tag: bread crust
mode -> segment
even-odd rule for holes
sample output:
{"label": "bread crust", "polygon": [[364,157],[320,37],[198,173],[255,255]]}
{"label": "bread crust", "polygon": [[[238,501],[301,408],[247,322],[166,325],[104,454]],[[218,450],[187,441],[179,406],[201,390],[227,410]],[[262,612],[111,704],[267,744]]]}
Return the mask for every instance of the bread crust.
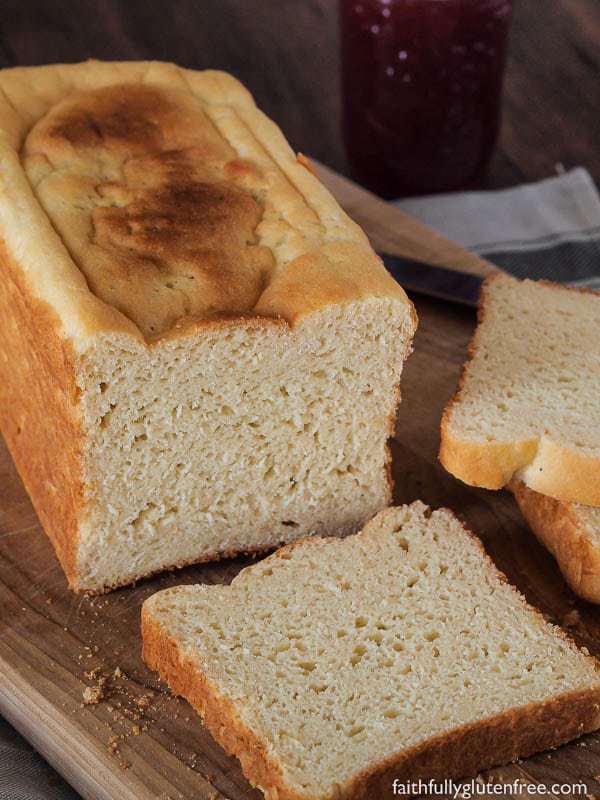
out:
{"label": "bread crust", "polygon": [[221,695],[217,689],[181,650],[177,642],[151,617],[146,608],[142,606],[141,621],[143,644],[142,658],[148,666],[159,673],[175,694],[185,697],[202,718],[205,725],[215,739],[228,754],[236,756],[240,761],[244,773],[254,785],[260,787],[268,800],[303,800],[302,796],[290,792],[283,779],[282,771],[275,758],[269,755],[269,743],[261,740],[241,720],[231,701]]}
{"label": "bread crust", "polygon": [[593,603],[600,603],[600,549],[594,544],[580,517],[575,504],[563,502],[534,491],[520,481],[513,481],[509,487],[513,493],[520,508],[531,529],[542,544],[553,554],[562,573],[572,590],[583,599]]}
{"label": "bread crust", "polygon": [[554,748],[586,733],[596,730],[600,725],[600,689],[592,691],[571,692],[545,702],[511,710],[492,718],[466,726],[414,748],[398,758],[393,757],[356,778],[353,785],[343,797],[349,800],[369,800],[374,797],[391,796],[391,788],[394,778],[404,782],[423,780],[473,777],[482,770],[516,761],[542,751]]}
{"label": "bread crust", "polygon": [[[58,314],[66,334],[74,339],[76,351],[85,347],[88,339],[104,332],[123,332],[149,345],[170,331],[170,324],[153,336],[147,324],[143,330],[119,308],[93,293],[73,257],[50,222],[23,169],[20,153],[30,129],[67,96],[90,97],[90,91],[104,92],[114,86],[136,86],[194,99],[220,126],[220,134],[230,150],[249,149],[262,154],[260,168],[266,175],[267,192],[283,219],[263,215],[260,246],[271,247],[276,263],[267,276],[257,299],[249,289],[245,313],[283,319],[289,326],[322,307],[374,297],[391,298],[412,309],[412,304],[373,251],[364,232],[350,220],[318,179],[298,160],[278,128],[257,109],[249,92],[228,74],[214,71],[198,72],[159,62],[87,62],[76,64],[0,70],[0,128],[4,135],[0,148],[0,189],[0,230],[11,253],[20,253],[19,261],[32,295],[46,302]],[[39,158],[55,157],[55,150],[68,151],[71,134],[62,124],[41,137],[40,146],[52,146],[48,154],[38,153]],[[120,148],[126,144],[138,145],[132,125],[114,135]],[[229,169],[230,180],[245,181],[253,160]],[[295,244],[279,253],[277,242],[290,234]],[[225,293],[217,288],[217,311],[226,311]],[[110,236],[114,234],[116,222],[111,217]],[[86,136],[80,132],[84,147],[90,146]],[[26,229],[28,246],[23,248],[23,233]],[[168,205],[172,212],[177,203]]]}
{"label": "bread crust", "polygon": [[[533,490],[565,502],[573,502],[593,506],[600,506],[600,459],[584,455],[580,452],[560,445],[541,434],[516,441],[501,442],[467,441],[452,434],[450,420],[453,406],[458,403],[464,390],[468,368],[478,348],[481,326],[487,311],[487,294],[490,286],[496,281],[517,281],[511,277],[501,274],[491,276],[484,281],[478,304],[478,325],[469,343],[466,361],[462,368],[456,391],[445,407],[441,421],[439,459],[446,470],[466,484],[482,488],[497,490],[507,486],[513,478],[518,478]],[[565,291],[580,291],[547,281],[539,281],[544,284]],[[587,294],[600,295],[592,290],[583,290]]]}
{"label": "bread crust", "polygon": [[19,473],[40,520],[53,545],[70,585],[76,582],[76,559],[79,523],[84,512],[84,491],[81,448],[82,438],[76,379],[75,354],[71,345],[62,335],[60,321],[48,305],[32,296],[23,284],[21,273],[0,239],[0,428]]}
{"label": "bread crust", "polygon": [[[0,271],[10,277],[1,288],[0,360],[0,425],[19,471],[73,590],[103,592],[115,587],[81,587],[77,567],[79,536],[86,513],[86,433],[82,424],[78,390],[88,388],[81,364],[112,338],[132,353],[172,346],[173,339],[197,339],[213,329],[271,327],[291,329],[325,308],[382,298],[406,313],[406,331],[416,328],[416,314],[404,291],[388,274],[360,228],[350,220],[302,159],[298,160],[278,128],[257,109],[249,92],[233,77],[217,71],[198,72],[159,62],[92,62],[0,70]],[[153,332],[148,319],[141,320],[120,303],[111,303],[112,279],[99,289],[52,222],[71,212],[82,223],[72,192],[86,186],[97,211],[99,190],[125,190],[93,172],[85,185],[86,170],[76,166],[97,147],[112,152],[158,150],[163,159],[156,172],[171,165],[169,146],[153,133],[152,118],[137,126],[135,115],[127,114],[130,102],[139,102],[140,117],[149,107],[172,137],[193,135],[161,100],[174,98],[208,118],[214,148],[207,153],[205,183],[201,156],[195,155],[208,212],[220,197],[224,217],[203,226],[201,239],[219,227],[215,254],[200,253],[209,263],[209,286],[216,294],[215,308],[189,308],[178,318],[168,310],[165,325]],[[149,270],[157,248],[159,267],[168,247],[171,215],[186,226],[190,205],[178,192],[186,181],[180,169],[166,205],[151,209],[152,224],[146,225],[144,206],[128,228],[119,215],[118,203],[101,207],[96,230],[86,209],[84,235],[95,247],[99,229],[111,247],[121,237],[138,247],[149,247]],[[228,304],[231,273],[238,260],[223,256],[229,244],[226,227],[236,228],[233,216],[246,221],[243,239],[252,239],[253,259],[259,249],[262,261],[236,284],[235,303]],[[75,176],[51,220],[40,200],[40,185],[49,176],[60,173],[52,159],[66,159]],[[222,189],[215,188],[212,171],[216,151],[223,155]],[[116,277],[127,285],[127,276],[139,267],[125,259],[125,267]],[[381,464],[391,494],[389,451]],[[258,199],[265,193],[271,205],[257,212]],[[20,416],[27,413],[27,433],[18,432]],[[28,177],[22,164],[29,156],[34,160]],[[38,134],[25,146],[32,128],[39,125]],[[84,116],[99,114],[100,127]],[[140,293],[141,313],[149,294]],[[193,240],[194,254],[203,243]],[[160,235],[153,235],[157,216]],[[102,283],[102,269],[93,276]],[[144,185],[143,174],[134,189]],[[178,152],[186,152],[187,139]]]}
{"label": "bread crust", "polygon": [[[202,718],[206,727],[227,753],[238,758],[250,783],[262,790],[267,800],[371,800],[375,797],[391,797],[394,778],[402,782],[472,777],[482,770],[509,763],[541,751],[554,748],[600,727],[600,684],[587,690],[568,692],[540,703],[531,703],[461,727],[374,764],[331,792],[317,795],[297,792],[285,782],[282,767],[269,750],[269,744],[243,723],[230,700],[223,697],[194,661],[182,651],[177,640],[154,618],[147,600],[141,611],[143,661],[167,683],[174,693],[187,699]],[[289,555],[290,551],[304,544],[315,546],[327,541],[318,536],[298,540],[278,550],[261,563],[260,568],[270,561]],[[463,529],[481,551],[485,567],[503,581],[508,580],[488,556],[480,539],[463,525]],[[381,511],[358,535],[368,537],[393,509]],[[555,628],[555,634],[577,650],[570,637],[560,628]],[[252,566],[236,576],[236,581],[251,576]],[[546,624],[542,614],[534,608],[542,623]],[[588,655],[596,670],[596,662]]]}

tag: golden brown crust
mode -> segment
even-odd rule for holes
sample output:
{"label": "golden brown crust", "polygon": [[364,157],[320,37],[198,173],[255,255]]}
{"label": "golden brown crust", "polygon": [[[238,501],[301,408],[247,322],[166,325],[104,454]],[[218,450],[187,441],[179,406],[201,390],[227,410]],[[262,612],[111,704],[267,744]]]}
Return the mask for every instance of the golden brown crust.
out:
{"label": "golden brown crust", "polygon": [[497,716],[459,729],[414,748],[398,757],[394,757],[357,777],[344,797],[350,800],[370,800],[374,797],[390,795],[394,778],[403,782],[423,780],[472,777],[482,770],[516,761],[542,751],[554,748],[586,733],[596,730],[600,725],[600,689],[568,693],[545,702],[511,710]]}
{"label": "golden brown crust", "polygon": [[48,306],[32,297],[22,283],[20,271],[0,241],[0,427],[24,484],[42,524],[52,542],[70,584],[76,580],[76,555],[79,521],[84,508],[81,455],[82,437],[78,408],[78,391],[75,381],[75,357],[70,343],[62,338],[59,320]]}
{"label": "golden brown crust", "polygon": [[600,507],[600,458],[594,458],[559,445],[549,440],[542,440],[538,449],[534,461],[525,467],[519,477],[532,489],[539,493],[545,494],[566,502],[574,502],[591,506]]}
{"label": "golden brown crust", "polygon": [[442,418],[439,460],[446,470],[466,484],[487,489],[500,489],[507,485],[515,473],[533,460],[538,449],[537,439],[527,439],[517,442],[492,442],[486,443],[465,441],[452,435],[449,428],[447,414],[448,406]]}
{"label": "golden brown crust", "polygon": [[[258,111],[249,93],[231,76],[213,71],[195,72],[156,62],[88,63],[0,71],[0,129],[4,134],[0,148],[0,227],[10,252],[16,252],[32,294],[52,306],[78,351],[85,348],[88,337],[107,331],[123,331],[148,344],[170,330],[178,318],[198,319],[216,312],[249,313],[281,318],[290,324],[319,308],[375,296],[390,298],[410,308],[409,300],[370,248],[366,236],[346,215],[310,170],[297,160],[278,128]],[[210,220],[189,220],[200,206],[214,215]],[[19,158],[23,150],[30,182]],[[65,195],[73,201],[65,206],[58,201]],[[52,217],[57,229],[51,226],[43,206]],[[194,280],[202,284],[199,290],[189,287]],[[175,243],[171,222],[179,232]],[[22,246],[27,231],[28,247]]]}
{"label": "golden brown crust", "polygon": [[520,481],[513,481],[510,487],[524,516],[535,535],[553,554],[565,579],[575,593],[584,599],[594,603],[600,603],[600,549],[591,539],[574,504],[560,501],[531,490]]}
{"label": "golden brown crust", "polygon": [[[450,422],[453,406],[459,402],[465,385],[466,376],[469,365],[477,350],[481,328],[487,309],[486,299],[489,286],[495,281],[517,280],[504,275],[494,275],[484,280],[478,304],[478,325],[469,343],[466,361],[462,368],[456,391],[446,405],[441,419],[439,460],[448,472],[469,485],[496,490],[508,485],[516,473],[520,473],[520,478],[533,490],[567,502],[575,502],[593,506],[600,506],[600,459],[584,455],[541,436],[534,436],[520,440],[506,442],[488,441],[469,441],[453,435]],[[539,282],[571,293],[574,289],[545,281]],[[586,289],[586,293],[599,294]]]}

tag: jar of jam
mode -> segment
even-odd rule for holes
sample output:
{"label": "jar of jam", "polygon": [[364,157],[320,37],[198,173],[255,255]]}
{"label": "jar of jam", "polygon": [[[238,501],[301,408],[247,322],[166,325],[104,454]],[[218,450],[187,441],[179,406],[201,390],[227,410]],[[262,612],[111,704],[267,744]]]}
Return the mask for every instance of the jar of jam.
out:
{"label": "jar of jam", "polygon": [[357,180],[378,194],[387,197],[453,190],[471,184],[480,177],[490,158],[498,135],[501,93],[513,0],[340,0],[342,56],[343,126],[349,162]]}

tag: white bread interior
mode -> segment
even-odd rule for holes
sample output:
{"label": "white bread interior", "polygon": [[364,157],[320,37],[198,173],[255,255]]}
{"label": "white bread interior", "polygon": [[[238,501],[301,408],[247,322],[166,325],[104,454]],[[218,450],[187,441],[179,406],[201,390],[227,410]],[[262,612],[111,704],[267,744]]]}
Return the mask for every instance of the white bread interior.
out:
{"label": "white bread interior", "polygon": [[174,338],[156,349],[141,348],[118,336],[106,337],[96,353],[89,353],[81,363],[87,370],[81,398],[88,444],[85,459],[88,513],[80,534],[77,565],[78,585],[87,589],[118,584],[169,566],[210,559],[226,554],[267,549],[312,532],[342,533],[354,530],[391,500],[387,447],[398,399],[397,388],[409,334],[404,309],[391,302],[375,299],[316,313],[292,330],[286,325],[245,324],[208,328],[201,336]]}
{"label": "white bread interior", "polygon": [[448,510],[431,511],[421,503],[380,512],[358,535],[341,540],[315,538],[287,546],[263,561],[242,571],[229,586],[181,586],[159,592],[146,601],[141,612],[145,659],[174,689],[192,702],[217,740],[240,759],[246,776],[270,798],[316,800],[389,796],[392,778],[458,777],[559,743],[600,725],[600,682],[595,663],[533,609],[493,566],[480,544]]}
{"label": "white bread interior", "polygon": [[543,282],[521,281],[503,274],[487,280],[482,292],[479,323],[457,393],[447,406],[442,422],[440,460],[449,472],[469,484],[498,490],[515,478],[537,492],[565,501],[600,506],[600,319],[600,294]]}

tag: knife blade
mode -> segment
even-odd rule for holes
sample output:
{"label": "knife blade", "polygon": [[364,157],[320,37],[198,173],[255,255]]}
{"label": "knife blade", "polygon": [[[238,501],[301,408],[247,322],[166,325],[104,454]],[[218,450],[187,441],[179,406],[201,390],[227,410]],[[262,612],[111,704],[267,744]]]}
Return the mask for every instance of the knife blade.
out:
{"label": "knife blade", "polygon": [[433,265],[419,260],[388,253],[378,253],[387,269],[391,274],[406,290],[471,307],[476,307],[484,277],[479,275]]}

